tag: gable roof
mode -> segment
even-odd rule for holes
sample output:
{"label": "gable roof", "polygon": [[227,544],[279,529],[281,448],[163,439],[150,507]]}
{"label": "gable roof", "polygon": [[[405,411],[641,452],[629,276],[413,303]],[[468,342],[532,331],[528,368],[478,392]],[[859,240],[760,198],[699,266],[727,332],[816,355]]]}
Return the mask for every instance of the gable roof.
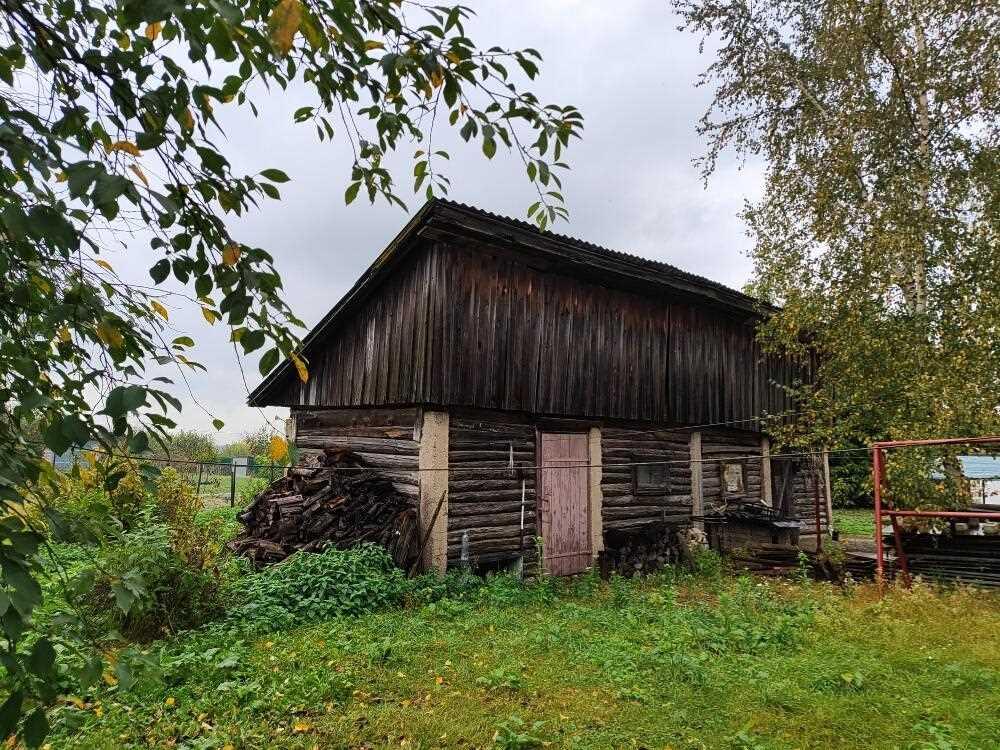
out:
{"label": "gable roof", "polygon": [[[610,249],[582,240],[539,229],[529,222],[499,215],[471,206],[443,199],[434,199],[424,204],[342,298],[303,339],[302,349],[307,355],[311,346],[349,310],[369,297],[421,238],[455,237],[513,246],[538,258],[558,262],[560,270],[597,274],[604,283],[615,280],[655,291],[669,291],[695,301],[757,319],[776,309],[725,285],[665,263]],[[292,371],[290,360],[285,360],[274,369],[249,396],[248,402],[252,407],[265,405],[268,392]]]}

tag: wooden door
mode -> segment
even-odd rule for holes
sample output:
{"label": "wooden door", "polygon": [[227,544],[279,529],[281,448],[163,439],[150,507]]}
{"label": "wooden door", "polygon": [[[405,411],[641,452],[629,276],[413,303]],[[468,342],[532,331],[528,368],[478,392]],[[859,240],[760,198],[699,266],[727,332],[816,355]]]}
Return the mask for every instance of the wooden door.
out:
{"label": "wooden door", "polygon": [[586,570],[591,564],[588,464],[589,454],[587,433],[540,433],[540,496],[541,534],[543,541],[544,570],[553,575],[571,575]]}

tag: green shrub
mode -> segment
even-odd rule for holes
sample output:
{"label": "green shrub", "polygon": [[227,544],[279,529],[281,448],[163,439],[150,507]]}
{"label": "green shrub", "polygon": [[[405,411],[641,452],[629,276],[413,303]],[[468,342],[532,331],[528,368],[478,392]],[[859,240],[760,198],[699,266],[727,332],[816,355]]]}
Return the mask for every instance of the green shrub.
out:
{"label": "green shrub", "polygon": [[706,548],[698,548],[693,554],[694,571],[696,575],[709,579],[716,580],[721,579],[724,572],[724,566],[722,558],[713,550]]}
{"label": "green shrub", "polygon": [[465,568],[461,568],[457,570],[449,570],[443,575],[433,572],[425,573],[407,582],[407,590],[406,599],[408,603],[418,606],[435,602],[445,599],[453,599],[457,600],[468,599],[482,588],[484,580]]}
{"label": "green shrub", "polygon": [[102,542],[120,532],[136,528],[144,522],[149,498],[138,466],[134,461],[106,460],[94,454],[84,454],[84,461],[69,475],[57,474],[52,485],[40,492],[37,501],[52,527],[56,537],[63,541],[91,544]]}
{"label": "green shrub", "polygon": [[199,523],[198,516],[203,509],[203,503],[186,479],[172,468],[165,468],[157,480],[154,498],[156,516],[169,528],[173,549],[189,567],[196,569],[207,569],[214,564],[223,546],[217,527],[224,522],[220,519]]}
{"label": "green shrub", "polygon": [[171,529],[164,524],[150,523],[140,528],[124,533],[116,542],[102,547],[90,573],[95,583],[84,599],[85,615],[106,632],[116,632],[128,640],[146,641],[195,627],[222,614],[218,574],[190,564],[175,548]]}
{"label": "green shrub", "polygon": [[249,478],[239,481],[237,485],[237,492],[241,506],[245,508],[251,504],[257,495],[269,487],[270,483],[267,478],[261,477],[249,477]]}
{"label": "green shrub", "polygon": [[364,545],[350,550],[328,549],[320,553],[298,552],[281,564],[266,569],[245,580],[242,593],[246,603],[231,613],[230,619],[254,626],[265,625],[273,627],[288,623],[317,621],[344,615],[355,615],[395,606],[401,603],[408,587],[403,572],[394,565],[391,558],[383,548],[373,545]]}

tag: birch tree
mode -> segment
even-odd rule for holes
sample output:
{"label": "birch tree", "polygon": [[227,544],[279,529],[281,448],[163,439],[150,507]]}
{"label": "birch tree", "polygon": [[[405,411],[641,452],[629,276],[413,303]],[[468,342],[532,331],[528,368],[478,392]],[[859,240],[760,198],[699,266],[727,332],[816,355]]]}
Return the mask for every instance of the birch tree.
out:
{"label": "birch tree", "polygon": [[707,179],[725,150],[765,164],[764,195],[742,212],[754,243],[752,292],[783,307],[760,331],[771,349],[800,353],[811,347],[821,355],[818,384],[797,389],[804,412],[786,439],[829,444],[871,439],[977,435],[997,431],[1000,396],[1000,70],[1000,7],[993,3],[934,0],[778,0],[764,4],[745,0],[675,0],[684,26],[712,45],[714,58],[700,82],[714,89],[714,100],[698,126],[708,145],[700,164]]}

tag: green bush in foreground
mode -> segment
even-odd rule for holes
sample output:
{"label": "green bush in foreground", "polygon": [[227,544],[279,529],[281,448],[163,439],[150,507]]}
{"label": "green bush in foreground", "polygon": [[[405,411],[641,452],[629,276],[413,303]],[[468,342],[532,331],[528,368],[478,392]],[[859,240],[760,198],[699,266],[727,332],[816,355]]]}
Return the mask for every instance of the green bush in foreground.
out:
{"label": "green bush in foreground", "polygon": [[280,564],[265,569],[245,579],[240,592],[246,603],[232,612],[229,619],[247,622],[310,622],[346,615],[355,615],[396,606],[401,603],[408,586],[403,572],[396,567],[384,549],[373,545],[363,545],[347,552],[330,548],[320,553],[299,552]]}

